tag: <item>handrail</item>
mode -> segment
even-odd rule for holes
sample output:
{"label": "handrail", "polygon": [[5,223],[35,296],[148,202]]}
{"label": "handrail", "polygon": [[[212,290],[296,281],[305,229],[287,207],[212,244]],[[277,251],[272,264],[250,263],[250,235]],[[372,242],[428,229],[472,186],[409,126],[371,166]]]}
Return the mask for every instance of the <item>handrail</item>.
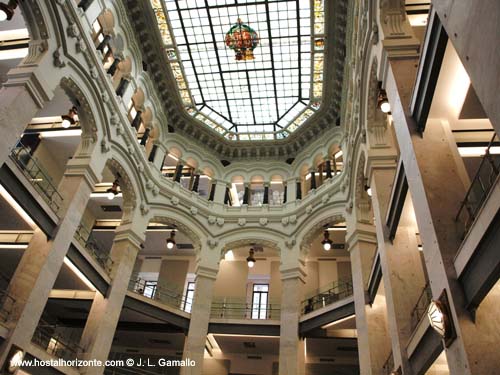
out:
{"label": "handrail", "polygon": [[42,197],[49,205],[56,215],[61,207],[63,200],[62,196],[59,193],[54,185],[50,176],[34,157],[33,157],[28,149],[19,141],[18,145],[11,150],[11,158],[21,170],[28,179],[35,189],[41,193]]}
{"label": "handrail", "polygon": [[265,320],[269,319],[274,320],[279,320],[281,308],[280,304],[269,303],[265,304],[254,305],[250,303],[233,302],[229,300],[230,301],[213,301],[211,307],[211,318],[245,319],[254,320]]}
{"label": "handrail", "polygon": [[6,290],[0,290],[0,321],[5,322],[7,321],[11,313],[16,300],[11,296],[8,294]]}
{"label": "handrail", "polygon": [[59,333],[56,333],[57,328],[57,324],[51,324],[41,319],[32,338],[32,342],[36,345],[41,347],[48,353],[58,358],[69,360],[76,359],[79,352],[80,354],[84,350],[75,342]]}
{"label": "handrail", "polygon": [[339,280],[331,283],[314,291],[313,294],[309,294],[309,297],[302,301],[301,306],[301,314],[306,314],[348,297],[353,294],[352,280]]}
{"label": "handrail", "polygon": [[494,141],[497,136],[494,134],[486,149],[485,154],[482,158],[480,165],[474,177],[455,218],[455,221],[459,221],[460,217],[463,213],[465,214],[464,223],[464,238],[475,219],[477,214],[487,197],[499,173],[500,167],[500,162],[496,165],[489,151],[493,145]]}
{"label": "handrail", "polygon": [[89,232],[80,224],[77,229],[75,233],[75,238],[104,270],[109,276],[113,267],[114,263],[110,256],[100,247],[96,241],[90,238],[90,233],[87,233],[88,235],[83,234],[84,231]]}
{"label": "handrail", "polygon": [[154,284],[148,285],[148,281],[140,278],[136,278],[133,276],[129,283],[129,290],[133,292],[151,299],[156,300],[162,303],[180,310],[189,312],[188,309],[192,304],[192,299],[187,297],[181,293],[162,285]]}
{"label": "handrail", "polygon": [[411,315],[411,330],[413,331],[417,326],[420,321],[425,315],[429,305],[432,299],[432,292],[429,284],[426,284],[422,291],[422,292],[418,299],[416,304],[412,310]]}

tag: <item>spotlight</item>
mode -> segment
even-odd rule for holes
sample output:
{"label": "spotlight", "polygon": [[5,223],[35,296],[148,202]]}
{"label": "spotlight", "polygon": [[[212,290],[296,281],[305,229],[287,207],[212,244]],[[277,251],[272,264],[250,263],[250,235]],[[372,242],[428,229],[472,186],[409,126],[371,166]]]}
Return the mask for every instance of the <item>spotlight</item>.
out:
{"label": "spotlight", "polygon": [[430,325],[443,339],[447,348],[456,337],[456,332],[454,327],[447,297],[446,290],[445,289],[437,300],[432,300],[428,307],[427,312],[427,316],[429,320]]}
{"label": "spotlight", "polygon": [[366,184],[364,188],[365,190],[368,195],[368,196],[372,197],[372,192],[371,187],[370,187],[367,185]]}
{"label": "spotlight", "polygon": [[119,185],[119,183],[118,179],[115,179],[115,180],[113,183],[112,187],[106,190],[107,194],[108,194],[107,197],[109,200],[113,200],[115,196],[119,193],[118,189]]}
{"label": "spotlight", "polygon": [[10,374],[14,374],[20,366],[25,354],[22,350],[18,349],[14,349],[13,353],[12,354],[8,360],[7,371]]}
{"label": "spotlight", "polygon": [[390,109],[391,110],[389,102],[385,90],[381,89],[380,90],[378,96],[377,103],[377,107],[384,113],[390,113]]}
{"label": "spotlight", "polygon": [[75,124],[78,119],[77,112],[78,114],[77,109],[76,107],[73,107],[69,110],[67,115],[63,115],[61,116],[62,120],[62,122],[61,126],[66,129]]}
{"label": "spotlight", "polygon": [[14,11],[17,6],[17,2],[13,0],[9,0],[8,4],[2,3],[0,3],[0,22],[5,21],[11,20],[14,14]]}
{"label": "spotlight", "polygon": [[321,243],[322,243],[323,247],[324,250],[327,251],[331,250],[333,242],[333,241],[329,239],[329,233],[326,229],[324,232],[324,238]]}
{"label": "spotlight", "polygon": [[175,235],[175,231],[173,229],[170,234],[170,236],[166,241],[167,245],[167,249],[171,250],[172,249],[175,247],[176,243],[174,239]]}
{"label": "spotlight", "polygon": [[249,252],[249,256],[246,258],[247,262],[249,268],[253,268],[256,262],[256,259],[254,257],[254,249],[252,248],[250,248]]}

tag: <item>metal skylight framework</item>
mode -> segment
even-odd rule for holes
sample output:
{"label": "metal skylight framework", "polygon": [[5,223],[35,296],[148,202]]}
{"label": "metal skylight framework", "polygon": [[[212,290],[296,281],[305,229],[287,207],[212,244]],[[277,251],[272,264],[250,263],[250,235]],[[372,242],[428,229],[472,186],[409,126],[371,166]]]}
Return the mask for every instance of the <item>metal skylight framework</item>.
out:
{"label": "metal skylight framework", "polygon": [[[165,50],[185,108],[190,115],[230,140],[263,140],[282,139],[290,135],[320,108],[323,89],[323,68],[325,39],[324,20],[324,0],[150,0],[155,13]],[[224,40],[226,32],[237,22],[238,18],[255,30],[259,37],[259,44],[254,52],[255,60],[236,61],[234,51],[226,47]]]}

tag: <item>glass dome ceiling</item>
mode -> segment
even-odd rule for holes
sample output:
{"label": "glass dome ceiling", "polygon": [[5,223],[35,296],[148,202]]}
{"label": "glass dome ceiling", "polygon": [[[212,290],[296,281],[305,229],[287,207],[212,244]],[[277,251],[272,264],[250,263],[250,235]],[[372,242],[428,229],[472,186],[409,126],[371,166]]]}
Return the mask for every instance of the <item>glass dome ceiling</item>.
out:
{"label": "glass dome ceiling", "polygon": [[[262,0],[258,1],[242,0],[150,0],[155,14],[169,64],[176,81],[184,107],[191,116],[230,140],[262,140],[283,139],[290,135],[320,108],[323,89],[323,68],[325,39],[324,20],[324,0]],[[258,46],[253,50],[254,59],[239,61],[235,60],[235,51],[225,45],[226,34],[239,20],[258,33]]]}

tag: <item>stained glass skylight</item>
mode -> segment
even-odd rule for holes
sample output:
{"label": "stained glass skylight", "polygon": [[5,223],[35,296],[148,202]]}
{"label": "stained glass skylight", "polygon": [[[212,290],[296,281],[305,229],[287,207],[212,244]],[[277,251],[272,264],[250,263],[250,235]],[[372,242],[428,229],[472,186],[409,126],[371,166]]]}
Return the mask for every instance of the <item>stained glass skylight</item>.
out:
{"label": "stained glass skylight", "polygon": [[[228,139],[235,140],[280,139],[287,137],[316,112],[320,107],[323,89],[323,71],[325,36],[324,15],[324,0],[150,0],[155,13],[165,50],[185,108],[190,115]],[[225,45],[225,35],[239,20],[257,32],[259,38],[258,45],[253,52],[254,59],[236,61],[234,51]]]}

